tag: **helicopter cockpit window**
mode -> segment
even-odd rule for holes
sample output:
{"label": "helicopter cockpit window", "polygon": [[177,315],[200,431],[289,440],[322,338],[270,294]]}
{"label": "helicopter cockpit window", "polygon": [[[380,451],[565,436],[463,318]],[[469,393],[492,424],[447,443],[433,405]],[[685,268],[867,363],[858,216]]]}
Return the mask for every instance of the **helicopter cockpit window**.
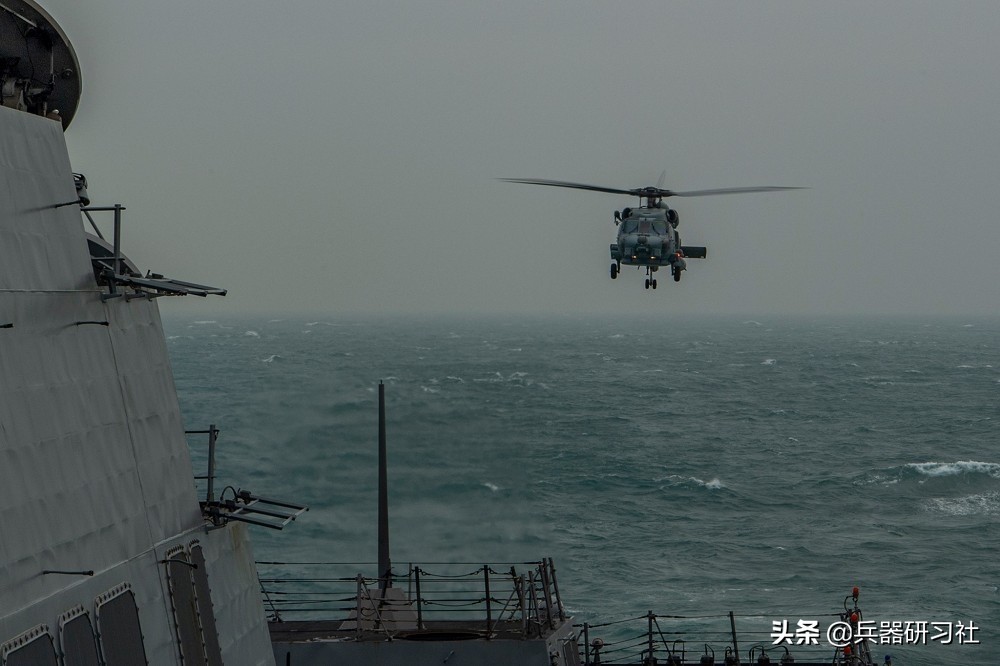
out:
{"label": "helicopter cockpit window", "polygon": [[661,220],[654,220],[652,224],[654,232],[659,235],[667,235],[667,225],[665,221]]}
{"label": "helicopter cockpit window", "polygon": [[639,228],[638,232],[641,234],[648,234],[652,233],[652,221],[648,219],[642,219],[639,223]]}
{"label": "helicopter cockpit window", "polygon": [[624,225],[624,233],[637,233],[639,226],[639,220],[633,218],[625,220]]}

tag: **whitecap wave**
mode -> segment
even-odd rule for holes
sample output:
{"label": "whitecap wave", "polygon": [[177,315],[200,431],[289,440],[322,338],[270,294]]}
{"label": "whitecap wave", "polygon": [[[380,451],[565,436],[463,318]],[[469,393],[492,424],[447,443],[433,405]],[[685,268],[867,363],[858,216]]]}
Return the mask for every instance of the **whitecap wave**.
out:
{"label": "whitecap wave", "polygon": [[988,515],[1000,514],[1000,493],[990,493],[973,495],[956,498],[934,498],[927,500],[927,506],[930,510],[953,516]]}
{"label": "whitecap wave", "polygon": [[260,337],[258,332],[251,330],[247,330],[244,334],[245,337]]}
{"label": "whitecap wave", "polygon": [[761,364],[762,365],[770,366],[775,364],[776,363],[776,359],[770,358],[769,359],[765,359]]}
{"label": "whitecap wave", "polygon": [[677,484],[691,484],[711,490],[719,490],[727,487],[720,479],[716,477],[706,481],[697,477],[671,474],[667,476],[653,479],[654,483],[659,483],[665,481],[673,481]]}
{"label": "whitecap wave", "polygon": [[1000,463],[973,461],[908,463],[906,467],[910,468],[925,476],[932,477],[952,476],[971,473],[987,474],[995,478],[1000,478]]}
{"label": "whitecap wave", "polygon": [[[473,378],[472,382],[481,383],[508,383],[523,386],[532,386],[535,382],[528,377],[528,372],[515,371],[506,376],[499,372],[494,372],[491,376],[479,378]],[[464,381],[456,377],[449,377],[449,379]]]}

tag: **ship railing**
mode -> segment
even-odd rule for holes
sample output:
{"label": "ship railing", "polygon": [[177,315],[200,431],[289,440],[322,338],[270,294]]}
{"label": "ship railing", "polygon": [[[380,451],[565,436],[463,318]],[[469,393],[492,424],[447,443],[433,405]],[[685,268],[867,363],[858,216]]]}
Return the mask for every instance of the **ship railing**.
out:
{"label": "ship railing", "polygon": [[458,632],[488,639],[499,636],[528,638],[545,635],[568,619],[559,595],[554,564],[550,557],[538,561],[497,564],[453,563],[408,564],[405,571],[391,571],[389,591],[384,591],[387,580],[347,573],[352,566],[376,569],[371,563],[300,562],[258,561],[262,596],[271,621],[309,621],[339,624],[342,631],[385,633]]}
{"label": "ship railing", "polygon": [[207,449],[206,453],[207,471],[205,475],[197,475],[194,477],[196,481],[205,481],[205,502],[212,502],[216,501],[215,488],[216,473],[215,469],[216,447],[220,431],[215,424],[210,424],[208,428],[203,430],[186,430],[185,435],[207,435]]}
{"label": "ship railing", "polygon": [[[709,615],[667,615],[648,612],[642,615],[609,622],[574,624],[580,639],[580,663],[586,666],[607,665],[611,664],[645,666],[655,664],[670,666],[693,664],[756,664],[760,663],[805,665],[838,663],[835,649],[819,636],[815,644],[790,645],[786,642],[775,643],[773,626],[766,618],[787,617],[787,611],[772,613],[756,610],[743,614],[729,613]],[[840,617],[837,613],[805,613],[799,617]],[[737,620],[742,626],[737,634]]]}
{"label": "ship railing", "polygon": [[[90,223],[95,235],[87,234],[93,270],[99,284],[107,287],[108,291],[101,296],[102,302],[123,297],[127,301],[139,298],[149,299],[166,296],[194,295],[204,297],[211,295],[225,296],[228,290],[165,277],[160,274],[148,271],[144,277],[122,251],[122,228],[123,214],[126,209],[121,203],[110,206],[91,206],[86,191],[86,178],[81,174],[74,174],[78,195],[77,199],[57,204],[54,208],[77,205]],[[113,243],[108,243],[91,213],[113,213]]]}
{"label": "ship railing", "polygon": [[[280,530],[308,509],[305,505],[281,499],[261,497],[245,489],[226,486],[217,499],[215,490],[216,474],[216,450],[220,430],[212,423],[206,430],[186,430],[185,435],[207,435],[207,473],[203,475],[195,475],[195,481],[205,481],[204,499],[200,503],[203,515],[214,527],[219,527],[231,520],[235,520],[273,529]],[[199,457],[200,453],[196,454],[196,449],[192,448],[192,459]]]}

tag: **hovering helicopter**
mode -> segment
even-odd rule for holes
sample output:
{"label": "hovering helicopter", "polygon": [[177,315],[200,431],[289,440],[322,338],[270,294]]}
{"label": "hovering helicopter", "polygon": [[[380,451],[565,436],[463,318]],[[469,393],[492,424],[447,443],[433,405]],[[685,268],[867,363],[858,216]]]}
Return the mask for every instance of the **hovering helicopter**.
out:
{"label": "hovering helicopter", "polygon": [[657,288],[656,273],[661,266],[668,266],[674,281],[679,283],[683,271],[687,268],[686,259],[707,257],[707,247],[683,245],[676,229],[679,222],[678,212],[668,207],[662,200],[668,197],[690,197],[729,194],[791,190],[804,188],[771,186],[715,189],[690,191],[674,191],[662,188],[666,172],[661,175],[658,185],[625,190],[578,183],[549,180],[504,178],[499,180],[507,182],[579,189],[640,197],[640,207],[614,211],[613,223],[618,227],[617,242],[610,246],[611,258],[610,277],[616,280],[623,264],[646,268],[645,289]]}

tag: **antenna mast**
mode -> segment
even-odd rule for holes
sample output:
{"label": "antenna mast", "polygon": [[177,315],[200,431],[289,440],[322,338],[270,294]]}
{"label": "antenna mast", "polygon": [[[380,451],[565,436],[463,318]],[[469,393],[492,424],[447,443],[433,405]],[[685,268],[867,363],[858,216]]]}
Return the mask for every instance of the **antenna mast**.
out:
{"label": "antenna mast", "polygon": [[378,565],[379,589],[384,593],[387,588],[391,587],[391,564],[389,554],[388,495],[386,434],[385,421],[385,406],[384,385],[380,380],[379,387],[379,439],[378,518]]}

